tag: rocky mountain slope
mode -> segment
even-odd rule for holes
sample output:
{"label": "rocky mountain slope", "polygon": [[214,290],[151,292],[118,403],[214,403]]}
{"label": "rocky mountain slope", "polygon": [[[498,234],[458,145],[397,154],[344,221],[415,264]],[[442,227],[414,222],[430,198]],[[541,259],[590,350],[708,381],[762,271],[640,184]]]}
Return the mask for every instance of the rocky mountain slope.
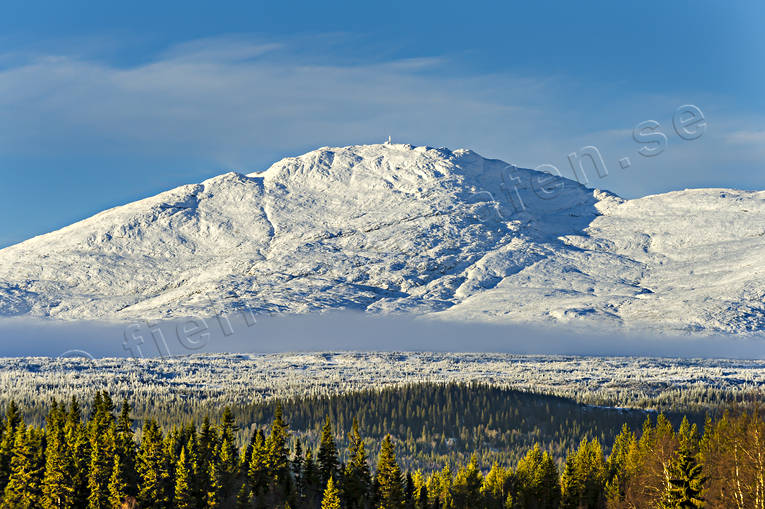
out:
{"label": "rocky mountain slope", "polygon": [[258,313],[299,313],[332,309],[354,309],[377,313],[405,312],[439,318],[537,323],[556,322],[674,331],[742,333],[765,330],[765,193],[717,189],[687,190],[626,201],[610,193],[586,188],[574,181],[512,166],[468,151],[386,144],[321,149],[277,162],[266,171],[247,175],[229,173],[109,210],[55,232],[0,250],[0,315],[112,320],[208,315],[222,310],[251,309]]}

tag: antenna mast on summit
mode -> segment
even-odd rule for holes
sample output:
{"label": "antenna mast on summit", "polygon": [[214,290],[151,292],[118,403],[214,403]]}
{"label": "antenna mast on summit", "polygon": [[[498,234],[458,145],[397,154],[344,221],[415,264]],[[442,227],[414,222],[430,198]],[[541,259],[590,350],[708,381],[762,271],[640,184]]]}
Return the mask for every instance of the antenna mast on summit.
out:
{"label": "antenna mast on summit", "polygon": [[384,143],[386,144],[390,144],[388,145],[392,144],[391,136],[389,135],[386,142]]}

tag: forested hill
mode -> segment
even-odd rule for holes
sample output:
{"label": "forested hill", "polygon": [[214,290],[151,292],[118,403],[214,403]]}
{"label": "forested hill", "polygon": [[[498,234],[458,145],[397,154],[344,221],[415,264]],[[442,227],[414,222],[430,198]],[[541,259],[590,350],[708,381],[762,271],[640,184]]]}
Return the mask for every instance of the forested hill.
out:
{"label": "forested hill", "polygon": [[[310,445],[316,444],[326,417],[330,416],[338,443],[345,447],[346,434],[354,418],[358,419],[361,432],[377,442],[389,432],[399,448],[399,459],[406,468],[431,468],[449,461],[465,462],[475,453],[481,466],[487,468],[496,460],[515,462],[537,441],[559,461],[584,438],[596,438],[607,448],[625,422],[632,430],[638,430],[650,412],[634,409],[621,409],[580,404],[569,398],[504,388],[482,383],[461,383],[421,383],[345,392],[338,394],[279,398],[245,404],[231,404],[239,431],[236,436],[237,445],[244,445],[256,428],[267,426],[273,417],[275,406],[280,404],[293,435]],[[191,421],[200,425],[206,415],[220,415],[222,402],[201,402],[189,397],[154,402],[143,397],[133,405],[133,418],[139,422],[154,418],[165,430]],[[31,408],[23,407],[28,423],[42,425],[49,408],[48,401],[40,401]],[[684,412],[694,424],[703,425],[704,414]],[[682,419],[679,413],[664,412],[675,425]],[[83,401],[84,411],[89,412],[89,401]]]}
{"label": "forested hill", "polygon": [[[562,460],[569,449],[577,446],[583,438],[597,438],[601,444],[611,444],[624,423],[637,431],[649,413],[640,410],[606,408],[579,404],[570,399],[473,383],[425,384],[408,385],[377,390],[366,390],[330,396],[264,402],[237,409],[239,421],[259,426],[269,423],[277,403],[282,405],[285,417],[294,433],[311,446],[317,442],[321,426],[328,415],[334,424],[338,439],[344,447],[345,434],[356,417],[362,433],[378,442],[389,432],[397,443],[400,463],[407,468],[435,468],[449,461],[463,463],[476,453],[480,467],[488,468],[497,460],[515,463],[537,442],[558,460]],[[703,416],[691,416],[692,420],[703,423]],[[679,422],[682,417],[669,415],[671,420]]]}
{"label": "forested hill", "polygon": [[[235,419],[245,428],[241,438],[249,437],[254,429],[269,424],[277,404],[281,404],[285,417],[294,435],[310,445],[317,444],[321,428],[328,416],[333,424],[337,439],[345,450],[346,435],[354,418],[358,419],[361,432],[378,443],[389,432],[397,444],[400,462],[407,468],[434,468],[450,461],[465,462],[475,453],[481,466],[487,468],[496,460],[515,462],[531,447],[538,442],[558,460],[562,460],[569,449],[576,446],[584,438],[598,438],[601,444],[611,444],[624,422],[637,431],[649,413],[637,410],[605,408],[579,404],[566,398],[508,389],[477,383],[422,383],[387,388],[380,390],[365,390],[329,396],[272,400],[234,408]],[[703,423],[703,415],[690,416],[692,422]],[[670,420],[679,423],[681,416],[669,414]],[[167,416],[167,425],[172,424],[173,417]]]}
{"label": "forested hill", "polygon": [[[8,405],[0,430],[0,506],[12,508],[115,508],[200,509],[204,508],[407,509],[613,509],[762,507],[761,481],[765,468],[761,460],[765,425],[759,413],[731,415],[705,421],[703,437],[697,426],[684,419],[676,429],[663,414],[645,420],[639,432],[618,421],[640,417],[640,413],[576,406],[567,400],[494,389],[478,385],[422,385],[337,398],[284,401],[292,416],[285,415],[279,403],[243,409],[240,418],[249,413],[271,421],[240,427],[230,407],[197,425],[179,421],[164,430],[155,419],[137,419],[127,399],[118,408],[107,393],[98,392],[84,414],[76,398],[67,404],[52,402],[43,428],[26,424],[23,411],[13,403]],[[546,433],[552,437],[545,446],[535,442],[517,461],[495,448],[503,445],[510,451]],[[415,469],[404,465],[429,459],[415,450],[419,444],[444,461]],[[357,422],[347,425],[354,403],[373,437],[361,432]],[[300,428],[313,426],[323,409],[336,416],[338,424],[326,417],[315,435]],[[574,447],[572,433],[601,435]],[[555,451],[565,443],[573,444],[563,460],[556,462]],[[249,440],[237,447],[237,435],[249,431]],[[416,438],[411,429],[423,423],[423,437]],[[492,468],[478,465],[493,454]],[[600,440],[613,435],[607,452]],[[504,427],[514,421],[518,427]]]}
{"label": "forested hill", "polygon": [[[534,443],[540,443],[558,461],[584,438],[596,438],[607,448],[624,422],[633,430],[638,430],[650,411],[584,405],[568,398],[506,388],[475,382],[454,383],[421,383],[345,392],[333,395],[295,396],[241,403],[239,399],[230,402],[239,430],[236,436],[238,446],[246,443],[255,429],[270,424],[276,404],[281,404],[292,434],[309,444],[317,443],[319,431],[328,415],[331,419],[337,440],[345,447],[346,434],[354,418],[358,419],[361,431],[377,443],[389,431],[399,448],[399,459],[406,468],[430,468],[448,461],[466,462],[473,453],[477,454],[480,466],[487,468],[496,460],[516,462]],[[138,423],[154,418],[165,430],[190,422],[200,425],[206,415],[220,415],[225,400],[201,401],[190,395],[179,395],[165,400],[134,396],[128,392],[127,396],[133,408],[133,417]],[[27,397],[21,405],[28,423],[42,426],[50,407],[50,400],[31,401]],[[702,426],[705,414],[685,411],[692,423]],[[675,425],[682,419],[680,413],[664,412]],[[89,400],[81,400],[85,414],[92,411]]]}

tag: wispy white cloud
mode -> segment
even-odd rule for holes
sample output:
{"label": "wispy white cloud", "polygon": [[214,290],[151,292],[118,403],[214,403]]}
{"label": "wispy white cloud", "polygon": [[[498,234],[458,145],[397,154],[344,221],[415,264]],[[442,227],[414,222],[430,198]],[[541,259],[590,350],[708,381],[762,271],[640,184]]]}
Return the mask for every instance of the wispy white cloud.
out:
{"label": "wispy white cloud", "polygon": [[220,162],[244,164],[257,150],[271,150],[323,144],[330,140],[382,140],[388,133],[401,140],[424,140],[431,136],[437,140],[470,142],[469,132],[485,134],[502,125],[504,134],[526,131],[523,125],[542,120],[531,105],[541,102],[541,89],[533,80],[502,76],[474,77],[439,73],[446,63],[441,59],[410,59],[363,65],[316,64],[289,54],[282,45],[250,43],[245,39],[227,38],[191,42],[168,50],[152,62],[126,68],[74,57],[42,56],[0,71],[0,114],[9,121],[0,125],[0,152],[34,151],[42,145],[61,150],[99,150],[94,145],[101,141],[115,142],[130,150],[172,152],[184,150],[240,160]]}
{"label": "wispy white cloud", "polygon": [[212,62],[223,63],[240,62],[250,60],[285,48],[284,44],[276,43],[255,43],[245,36],[226,36],[220,37],[199,39],[179,44],[163,52],[159,56],[160,61]]}
{"label": "wispy white cloud", "polygon": [[[205,159],[218,167],[258,170],[266,161],[263,154],[292,153],[315,146],[383,141],[390,133],[395,141],[472,148],[482,153],[527,166],[553,162],[569,177],[566,155],[585,145],[598,145],[612,170],[607,181],[591,183],[629,196],[675,188],[714,185],[736,186],[734,178],[741,177],[743,187],[765,187],[765,179],[750,171],[739,174],[726,168],[763,165],[762,132],[711,112],[709,132],[700,140],[688,143],[671,136],[672,108],[694,100],[686,97],[628,96],[620,89],[591,89],[571,78],[470,73],[448,57],[341,63],[317,59],[287,43],[256,41],[243,35],[193,41],[168,49],[147,62],[126,67],[87,57],[42,54],[4,59],[0,81],[0,155],[25,155],[41,150],[55,154],[108,153],[109,157],[170,156]],[[636,122],[660,116],[671,142],[665,155],[648,160],[639,159],[630,131]],[[627,172],[618,169],[617,159],[629,155],[635,163]]]}
{"label": "wispy white cloud", "polygon": [[741,130],[739,131],[735,131],[727,135],[726,139],[729,143],[736,144],[756,144],[765,145],[765,130]]}

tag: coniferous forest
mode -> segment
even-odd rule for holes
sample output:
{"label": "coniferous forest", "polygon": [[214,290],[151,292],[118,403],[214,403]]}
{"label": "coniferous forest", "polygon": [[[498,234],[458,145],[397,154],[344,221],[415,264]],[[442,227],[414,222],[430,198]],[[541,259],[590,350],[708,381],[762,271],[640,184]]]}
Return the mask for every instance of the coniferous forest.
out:
{"label": "coniferous forest", "polygon": [[[107,392],[98,392],[91,402],[52,402],[42,424],[28,424],[23,410],[13,402],[6,406],[0,437],[0,487],[3,508],[213,508],[472,508],[756,508],[765,505],[765,423],[756,407],[739,408],[702,420],[635,413],[581,407],[577,415],[570,401],[470,384],[424,385],[364,392],[345,397],[276,401],[246,410],[227,408],[198,422],[190,420],[162,427],[155,417],[136,415],[128,399],[115,403]],[[412,415],[395,415],[404,390],[421,398],[418,409],[403,402],[403,409]],[[431,449],[407,447],[407,442],[433,441]],[[516,459],[502,441],[524,448]],[[420,437],[412,437],[411,428],[423,425]],[[567,433],[562,421],[577,433]],[[514,422],[518,429],[504,429]],[[545,412],[550,426],[543,424]]]}

